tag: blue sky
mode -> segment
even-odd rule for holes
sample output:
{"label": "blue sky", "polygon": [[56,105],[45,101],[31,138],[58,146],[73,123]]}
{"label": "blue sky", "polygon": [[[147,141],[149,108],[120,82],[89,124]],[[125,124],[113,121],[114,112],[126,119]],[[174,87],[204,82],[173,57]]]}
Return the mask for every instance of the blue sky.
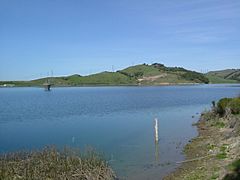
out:
{"label": "blue sky", "polygon": [[94,73],[106,70],[111,71],[113,65],[115,70],[123,68],[134,64],[159,62],[169,66],[181,66],[192,70],[203,71],[230,68],[240,68],[240,0],[234,0],[113,0],[0,0],[0,80],[27,80],[47,76],[51,69],[55,76],[73,74],[77,73],[83,75]]}

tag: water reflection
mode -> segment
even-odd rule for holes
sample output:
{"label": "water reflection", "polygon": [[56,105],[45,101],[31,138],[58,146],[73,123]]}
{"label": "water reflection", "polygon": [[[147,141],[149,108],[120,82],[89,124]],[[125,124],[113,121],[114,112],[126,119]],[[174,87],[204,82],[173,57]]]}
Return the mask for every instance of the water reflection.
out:
{"label": "water reflection", "polygon": [[159,146],[158,142],[155,142],[155,165],[159,165]]}

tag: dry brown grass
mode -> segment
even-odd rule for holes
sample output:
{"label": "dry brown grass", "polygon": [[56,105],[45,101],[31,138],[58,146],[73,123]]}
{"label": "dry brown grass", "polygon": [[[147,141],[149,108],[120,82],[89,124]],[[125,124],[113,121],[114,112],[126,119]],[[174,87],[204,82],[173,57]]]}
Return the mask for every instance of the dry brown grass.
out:
{"label": "dry brown grass", "polygon": [[115,179],[115,175],[113,171],[106,162],[103,158],[93,151],[88,151],[85,153],[81,153],[78,151],[68,148],[66,148],[62,151],[57,151],[57,149],[52,147],[47,147],[40,151],[25,152],[21,152],[4,154],[0,156],[0,179],[3,180],[21,179],[28,180],[44,180],[49,179],[56,180],[110,180]]}

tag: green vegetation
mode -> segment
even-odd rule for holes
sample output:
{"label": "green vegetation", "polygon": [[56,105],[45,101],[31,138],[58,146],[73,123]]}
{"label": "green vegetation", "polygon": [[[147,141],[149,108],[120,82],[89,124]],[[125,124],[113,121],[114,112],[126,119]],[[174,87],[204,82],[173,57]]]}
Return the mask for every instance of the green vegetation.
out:
{"label": "green vegetation", "polygon": [[235,83],[239,83],[239,82],[235,80],[225,79],[214,75],[206,74],[206,78],[208,78],[210,83],[215,84],[228,84]]}
{"label": "green vegetation", "polygon": [[116,72],[117,73],[111,72],[105,72],[101,73],[88,76],[83,77],[79,79],[76,81],[75,82],[79,84],[94,84],[105,85],[103,84],[110,85],[122,85],[127,84],[132,85],[130,84],[135,84],[135,81],[120,73]]}
{"label": "green vegetation", "polygon": [[225,123],[223,122],[216,121],[211,124],[211,125],[216,127],[219,128],[224,128],[225,127]]}
{"label": "green vegetation", "polygon": [[63,152],[58,151],[54,148],[46,148],[41,151],[11,153],[0,156],[0,179],[8,180],[17,179],[42,179],[75,180],[81,179],[84,180],[92,179],[101,180],[111,180],[116,178],[113,172],[106,162],[97,154],[92,151],[90,151],[85,154],[78,154],[76,150],[67,149]]}
{"label": "green vegetation", "polygon": [[55,78],[53,78],[52,83],[56,86],[65,86],[63,85],[70,86],[74,86],[83,85],[81,86],[88,85],[134,85],[135,81],[132,80],[126,76],[119,73],[107,72],[103,72],[101,73],[95,74],[87,76],[81,76],[77,75],[65,77]]}
{"label": "green vegetation", "polygon": [[220,151],[216,156],[217,159],[223,159],[227,158],[227,152],[226,154],[227,146],[228,145],[223,145],[220,147]]}
{"label": "green vegetation", "polygon": [[236,160],[228,166],[231,172],[226,175],[223,179],[224,180],[239,180],[240,178],[240,159]]}
{"label": "green vegetation", "polygon": [[236,160],[229,165],[229,169],[232,171],[234,171],[238,169],[240,169],[240,159],[239,159],[237,160]]}
{"label": "green vegetation", "polygon": [[182,77],[188,80],[195,81],[200,83],[204,82],[203,83],[207,84],[209,83],[209,79],[204,76],[200,73],[195,72],[191,71],[189,71],[187,72],[183,74],[182,73]]}
{"label": "green vegetation", "polygon": [[212,144],[208,144],[207,147],[208,150],[212,150],[217,147],[215,146],[217,145]]}
{"label": "green vegetation", "polygon": [[211,71],[206,74],[206,77],[209,79],[210,83],[239,83],[240,81],[240,69],[228,69],[224,70],[216,71]]}
{"label": "green vegetation", "polygon": [[157,63],[153,63],[155,64],[149,65],[145,64],[133,66],[117,72],[124,74],[130,78],[135,79],[141,84],[146,85],[156,85],[166,83],[174,84],[183,83],[208,83],[208,80],[203,74],[192,71],[190,71],[180,67],[167,67],[162,64]]}
{"label": "green vegetation", "polygon": [[160,74],[159,69],[158,69],[151,65],[143,64],[142,65],[138,65],[129,67],[123,70],[118,71],[118,72],[123,74],[131,78],[136,78],[134,79],[144,76],[153,76],[158,75]]}
{"label": "green vegetation", "polygon": [[240,145],[240,110],[239,112],[240,104],[240,96],[235,98],[224,98],[218,101],[218,103],[212,102],[212,109],[209,111],[203,112],[200,119],[197,124],[199,135],[188,143],[184,149],[187,159],[175,172],[171,174],[164,178],[165,179],[187,180],[194,179],[204,180],[207,179],[240,180],[240,159],[239,161],[240,153],[239,149]]}
{"label": "green vegetation", "polygon": [[229,103],[229,107],[232,113],[235,114],[239,114],[240,112],[240,98],[236,98],[232,99]]}
{"label": "green vegetation", "polygon": [[229,98],[224,98],[220,100],[219,100],[217,104],[217,112],[222,115],[225,113],[226,109],[231,101],[233,99]]}
{"label": "green vegetation", "polygon": [[212,175],[211,178],[212,179],[218,179],[219,178],[219,174],[217,173],[216,173]]}
{"label": "green vegetation", "polygon": [[233,114],[239,114],[240,112],[240,98],[238,97],[236,98],[224,98],[220,100],[219,101],[217,104],[216,111],[218,114],[223,115],[228,111],[226,110],[231,110],[229,111]]}
{"label": "green vegetation", "polygon": [[6,85],[10,87],[15,86],[22,86],[26,87],[31,86],[41,86],[49,80],[54,86],[85,86],[108,85],[150,85],[173,84],[181,84],[206,83],[240,83],[240,69],[231,69],[219,71],[212,71],[205,74],[200,73],[193,71],[188,70],[181,67],[167,67],[162,64],[158,63],[154,63],[151,65],[143,64],[132,66],[116,72],[107,72],[107,71],[99,73],[86,76],[82,76],[77,74],[69,76],[61,77],[48,77],[34,80],[30,81],[0,81],[0,87]]}
{"label": "green vegetation", "polygon": [[0,87],[7,84],[11,84],[17,86],[41,86],[48,81],[55,86],[89,86],[94,85],[92,86],[101,85],[159,85],[164,84],[193,83],[208,83],[208,80],[203,74],[192,71],[190,71],[180,67],[165,67],[163,64],[155,63],[151,65],[143,64],[129,67],[125,69],[114,72],[104,72],[90,75],[86,76],[81,76],[76,74],[74,75],[62,77],[50,77],[38,79],[30,81],[6,81],[0,82]]}

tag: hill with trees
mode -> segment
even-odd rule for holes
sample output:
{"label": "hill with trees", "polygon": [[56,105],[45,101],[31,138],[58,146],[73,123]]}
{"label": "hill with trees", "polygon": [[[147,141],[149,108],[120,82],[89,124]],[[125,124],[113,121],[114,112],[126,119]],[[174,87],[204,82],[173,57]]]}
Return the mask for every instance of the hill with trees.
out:
{"label": "hill with trees", "polygon": [[6,86],[9,84],[17,86],[41,86],[48,81],[55,86],[84,86],[119,85],[157,85],[180,84],[186,84],[205,83],[209,83],[209,79],[203,74],[198,72],[188,70],[181,67],[167,67],[164,65],[159,63],[155,63],[150,65],[146,64],[142,64],[133,66],[114,72],[107,72],[107,71],[91,75],[83,76],[77,74],[69,76],[55,77],[49,77],[28,81],[4,81],[0,82],[0,86]]}

